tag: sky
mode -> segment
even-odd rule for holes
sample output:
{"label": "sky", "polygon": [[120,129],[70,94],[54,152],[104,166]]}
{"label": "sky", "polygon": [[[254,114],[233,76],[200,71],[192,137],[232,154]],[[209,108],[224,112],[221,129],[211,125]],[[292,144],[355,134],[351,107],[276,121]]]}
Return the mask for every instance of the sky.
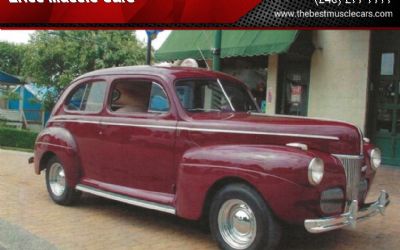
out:
{"label": "sky", "polygon": [[[29,41],[30,35],[35,31],[33,30],[1,30],[0,28],[0,41],[5,41],[17,43],[26,43]],[[157,50],[167,38],[171,31],[167,30],[160,33],[159,34],[156,39],[152,41],[153,48]],[[140,31],[136,31],[137,38],[141,41],[145,43],[146,43],[147,36],[145,30],[138,30]]]}

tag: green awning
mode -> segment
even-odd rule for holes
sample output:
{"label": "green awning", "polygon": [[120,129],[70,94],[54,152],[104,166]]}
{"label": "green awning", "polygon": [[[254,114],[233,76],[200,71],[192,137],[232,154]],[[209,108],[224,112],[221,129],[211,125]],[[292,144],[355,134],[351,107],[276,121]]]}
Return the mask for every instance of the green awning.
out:
{"label": "green awning", "polygon": [[20,79],[17,77],[7,73],[0,70],[0,84],[11,85],[15,85],[20,84],[22,83]]}
{"label": "green awning", "polygon": [[[222,35],[221,58],[234,57],[239,57],[265,55],[281,53],[286,52],[297,37],[298,31],[288,30],[283,31],[269,30],[223,30]],[[208,30],[204,31],[191,30],[189,31],[173,31],[164,43],[155,53],[155,57],[157,61],[170,61],[189,58],[200,59],[204,57],[208,59],[212,58],[212,49],[214,42],[214,37],[215,31]]]}

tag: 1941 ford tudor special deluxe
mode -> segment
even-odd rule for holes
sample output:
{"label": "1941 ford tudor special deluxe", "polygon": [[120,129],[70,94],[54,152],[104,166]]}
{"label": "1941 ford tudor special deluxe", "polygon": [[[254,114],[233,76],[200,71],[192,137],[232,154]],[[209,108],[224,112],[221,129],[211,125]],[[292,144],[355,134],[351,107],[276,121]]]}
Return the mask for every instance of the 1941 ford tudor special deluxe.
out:
{"label": "1941 ford tudor special deluxe", "polygon": [[381,163],[380,151],[364,139],[359,129],[351,124],[335,121],[277,116],[267,116],[259,113],[259,109],[245,84],[225,74],[200,69],[171,67],[143,67],[114,68],[95,71],[79,77],[64,91],[55,107],[46,128],[39,134],[35,145],[34,162],[36,175],[45,170],[47,188],[51,198],[58,204],[70,205],[84,192],[130,204],[173,214],[191,220],[207,219],[212,233],[222,249],[269,249],[275,247],[279,240],[281,224],[302,224],[310,233],[318,233],[340,228],[350,225],[355,226],[357,221],[383,212],[389,201],[388,194],[383,190],[376,202],[366,204],[365,199],[377,169]]}

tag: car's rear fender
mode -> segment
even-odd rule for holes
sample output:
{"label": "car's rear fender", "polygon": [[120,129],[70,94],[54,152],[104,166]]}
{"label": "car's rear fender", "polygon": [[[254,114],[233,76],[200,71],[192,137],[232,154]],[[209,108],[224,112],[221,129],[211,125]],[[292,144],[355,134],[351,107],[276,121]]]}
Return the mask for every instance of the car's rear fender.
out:
{"label": "car's rear fender", "polygon": [[58,127],[51,127],[43,130],[38,136],[35,143],[34,164],[36,174],[40,174],[41,171],[45,169],[47,164],[48,160],[55,156],[60,160],[63,165],[67,178],[67,182],[69,186],[74,187],[78,183],[80,175],[80,161],[79,161],[77,145],[72,135],[69,131],[64,128]]}

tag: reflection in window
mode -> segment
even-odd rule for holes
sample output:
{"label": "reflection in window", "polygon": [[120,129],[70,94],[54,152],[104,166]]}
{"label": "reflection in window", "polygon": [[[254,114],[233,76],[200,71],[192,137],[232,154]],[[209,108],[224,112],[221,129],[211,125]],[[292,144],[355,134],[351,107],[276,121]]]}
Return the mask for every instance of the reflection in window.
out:
{"label": "reflection in window", "polygon": [[105,95],[107,83],[102,81],[100,82],[95,82],[82,84],[81,86],[76,89],[68,100],[66,104],[67,110],[84,111],[91,112],[97,112],[101,110],[103,106],[103,102]]}
{"label": "reflection in window", "polygon": [[230,105],[225,97],[223,92],[217,81],[213,80],[181,80],[176,85],[176,92],[180,100],[182,105],[187,111],[194,112],[212,112],[226,110],[232,111]]}
{"label": "reflection in window", "polygon": [[153,82],[150,96],[149,111],[150,112],[167,112],[169,109],[169,103],[166,95],[164,91],[161,86]]}
{"label": "reflection in window", "polygon": [[384,76],[392,76],[394,73],[395,53],[383,53],[381,57],[381,75]]}
{"label": "reflection in window", "polygon": [[392,131],[393,110],[381,108],[377,110],[377,131],[382,132],[391,133]]}
{"label": "reflection in window", "polygon": [[237,84],[226,81],[222,81],[223,88],[224,88],[236,112],[248,112],[246,111],[258,112],[257,108],[254,103],[246,88],[242,85]]}
{"label": "reflection in window", "polygon": [[245,87],[240,84],[234,83],[227,81],[220,81],[216,79],[212,79],[208,80],[204,79],[199,79],[195,80],[181,80],[176,83],[175,87],[177,95],[182,105],[187,111],[192,112],[244,112],[253,111],[257,112],[258,110],[251,96]]}
{"label": "reflection in window", "polygon": [[394,103],[396,98],[396,88],[395,83],[394,85],[392,81],[387,81],[381,80],[383,81],[380,81],[376,92],[377,96],[377,99],[378,103],[383,104],[385,104]]}

